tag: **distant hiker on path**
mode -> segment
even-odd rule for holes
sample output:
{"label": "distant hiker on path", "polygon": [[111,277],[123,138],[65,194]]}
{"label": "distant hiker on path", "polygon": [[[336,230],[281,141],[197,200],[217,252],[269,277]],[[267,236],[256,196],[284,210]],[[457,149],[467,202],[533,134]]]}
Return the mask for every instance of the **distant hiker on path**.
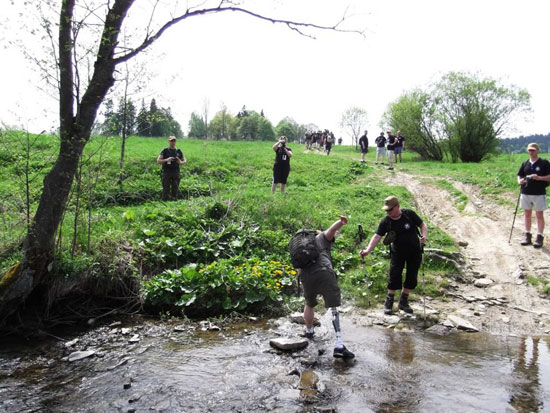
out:
{"label": "distant hiker on path", "polygon": [[395,147],[394,146],[395,162],[397,163],[399,157],[399,162],[402,162],[402,152],[405,148],[405,139],[402,135],[400,130],[397,133]]}
{"label": "distant hiker on path", "polygon": [[380,132],[380,135],[375,139],[376,149],[376,157],[375,164],[377,165],[379,160],[379,156],[381,155],[382,161],[382,165],[384,165],[385,157],[385,151],[386,139],[384,135],[384,132]]}
{"label": "distant hiker on path", "polygon": [[[385,199],[382,209],[386,211],[387,215],[380,223],[367,248],[359,252],[362,258],[371,253],[385,234],[384,244],[390,245],[390,262],[389,279],[387,287],[388,293],[384,306],[384,314],[393,314],[393,307],[395,291],[403,288],[398,305],[399,309],[407,313],[412,313],[413,311],[408,302],[409,293],[417,287],[417,276],[422,260],[422,251],[425,244],[428,230],[426,225],[414,211],[407,209],[401,209],[398,198],[393,195]],[[402,275],[406,263],[407,268],[405,280],[403,284]],[[420,238],[416,228],[420,228],[421,234]]]}
{"label": "distant hiker on path", "polygon": [[162,164],[162,171],[161,178],[163,191],[162,196],[162,200],[177,200],[179,185],[181,177],[179,166],[185,164],[186,160],[181,150],[176,147],[176,137],[171,135],[168,139],[169,147],[163,149],[157,158],[157,164]]}
{"label": "distant hiker on path", "polygon": [[541,148],[535,143],[528,143],[527,150],[529,154],[529,159],[522,164],[517,174],[518,185],[521,185],[520,206],[524,210],[525,232],[525,238],[520,245],[530,245],[532,241],[531,227],[532,221],[532,211],[534,208],[537,221],[537,228],[538,232],[533,246],[540,249],[543,245],[544,237],[543,233],[545,224],[544,219],[544,211],[548,208],[546,198],[546,188],[550,183],[550,161],[538,157]]}
{"label": "distant hiker on path", "polygon": [[276,154],[273,169],[273,181],[272,185],[271,192],[274,193],[278,184],[282,185],[281,186],[281,193],[285,193],[285,189],[290,170],[290,159],[292,155],[292,150],[286,146],[287,140],[286,136],[281,136],[278,141],[274,144],[272,148]]}
{"label": "distant hiker on path", "polygon": [[325,147],[325,151],[327,154],[327,156],[331,154],[330,153],[331,149],[335,142],[335,138],[332,132],[329,132],[328,136],[326,140]]}
{"label": "distant hiker on path", "polygon": [[319,255],[313,263],[304,268],[298,269],[300,280],[303,286],[305,299],[304,316],[306,328],[304,336],[308,338],[312,339],[314,335],[314,308],[318,303],[317,298],[318,294],[323,296],[325,307],[331,309],[333,326],[336,334],[336,343],[333,354],[335,358],[349,359],[354,358],[354,354],[345,347],[342,341],[339,319],[338,307],[341,305],[341,295],[336,276],[333,270],[331,255],[331,245],[335,238],[336,233],[342,226],[346,225],[348,221],[345,216],[340,216],[328,229],[323,232],[319,232],[315,237],[315,241]]}
{"label": "distant hiker on path", "polygon": [[369,144],[367,135],[369,131],[365,130],[363,135],[360,137],[359,142],[361,153],[361,162],[364,163],[365,161],[365,156],[368,151],[368,144]]}

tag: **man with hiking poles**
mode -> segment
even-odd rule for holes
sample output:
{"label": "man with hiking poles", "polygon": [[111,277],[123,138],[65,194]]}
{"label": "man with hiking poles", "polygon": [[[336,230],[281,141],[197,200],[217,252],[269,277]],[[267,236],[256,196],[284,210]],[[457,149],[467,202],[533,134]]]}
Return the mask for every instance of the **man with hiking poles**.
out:
{"label": "man with hiking poles", "polygon": [[529,159],[522,164],[517,174],[518,185],[521,185],[520,206],[524,211],[525,233],[525,238],[520,244],[524,246],[532,244],[531,224],[532,210],[535,210],[538,231],[536,239],[533,244],[534,248],[542,248],[544,239],[543,233],[544,229],[544,211],[548,208],[546,198],[546,188],[550,183],[550,161],[538,157],[541,148],[535,143],[528,143],[527,150],[529,154]]}
{"label": "man with hiking poles", "polygon": [[[401,209],[398,198],[394,196],[385,198],[383,209],[388,214],[381,221],[367,248],[359,252],[362,259],[371,252],[385,235],[384,244],[390,245],[390,264],[389,279],[387,287],[388,293],[384,306],[384,314],[393,314],[393,307],[395,291],[402,288],[402,291],[398,305],[399,309],[409,314],[413,312],[408,302],[409,293],[417,286],[418,271],[422,262],[423,246],[425,245],[428,230],[426,225],[414,211],[407,209]],[[405,281],[402,280],[402,275],[405,265],[407,266]],[[420,227],[420,234],[417,232]]]}

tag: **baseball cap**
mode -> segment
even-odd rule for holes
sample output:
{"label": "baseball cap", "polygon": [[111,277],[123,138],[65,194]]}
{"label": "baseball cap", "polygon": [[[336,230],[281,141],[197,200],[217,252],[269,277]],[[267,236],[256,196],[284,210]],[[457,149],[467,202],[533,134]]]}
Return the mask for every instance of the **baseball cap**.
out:
{"label": "baseball cap", "polygon": [[384,206],[382,208],[383,210],[388,211],[395,207],[398,203],[398,198],[394,196],[390,196],[386,198],[384,202]]}

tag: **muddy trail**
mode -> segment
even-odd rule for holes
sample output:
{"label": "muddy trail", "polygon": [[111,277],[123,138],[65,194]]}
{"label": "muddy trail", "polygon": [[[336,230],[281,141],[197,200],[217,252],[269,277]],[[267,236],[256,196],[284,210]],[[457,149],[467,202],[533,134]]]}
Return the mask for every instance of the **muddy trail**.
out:
{"label": "muddy trail", "polygon": [[439,227],[460,244],[462,260],[460,267],[460,275],[453,281],[448,295],[449,301],[430,300],[427,307],[440,312],[440,320],[445,320],[445,315],[456,315],[471,322],[479,330],[497,334],[526,334],[533,335],[550,333],[550,300],[529,281],[529,277],[550,280],[550,252],[547,244],[540,251],[530,246],[520,246],[524,226],[522,210],[518,210],[510,244],[509,239],[517,197],[512,194],[496,199],[483,196],[479,188],[447,179],[459,191],[468,197],[468,202],[462,211],[457,207],[458,203],[452,195],[437,185],[436,178],[427,176],[416,176],[396,171],[384,179],[388,184],[405,186],[415,199],[416,209],[434,225]]}

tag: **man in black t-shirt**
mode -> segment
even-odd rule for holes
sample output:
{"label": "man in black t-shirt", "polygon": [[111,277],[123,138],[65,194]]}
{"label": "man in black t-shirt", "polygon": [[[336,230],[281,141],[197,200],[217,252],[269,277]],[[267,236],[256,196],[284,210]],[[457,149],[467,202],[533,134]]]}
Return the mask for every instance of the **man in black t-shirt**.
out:
{"label": "man in black t-shirt", "polygon": [[375,140],[376,148],[377,146],[376,153],[376,157],[375,164],[378,164],[379,157],[381,154],[382,160],[382,165],[384,164],[385,156],[385,151],[386,139],[384,135],[384,132],[380,132],[380,134]]}
{"label": "man in black t-shirt", "polygon": [[276,155],[273,168],[273,180],[272,185],[271,192],[274,193],[278,184],[282,185],[281,186],[281,193],[284,193],[287,182],[287,180],[290,170],[290,159],[292,155],[292,150],[286,146],[287,140],[286,136],[281,136],[277,142],[273,145],[272,149],[275,151]]}
{"label": "man in black t-shirt", "polygon": [[[398,308],[408,313],[414,312],[408,303],[409,292],[416,287],[418,271],[422,261],[422,252],[427,238],[427,226],[414,211],[400,208],[398,198],[394,196],[386,198],[382,209],[386,211],[387,215],[380,223],[367,248],[360,252],[361,259],[372,252],[384,235],[386,235],[385,244],[391,243],[389,282],[387,287],[388,293],[384,306],[384,314],[392,314],[395,290],[402,289]],[[407,270],[404,284],[401,277],[406,263]],[[417,227],[421,232],[421,237],[418,236]]]}
{"label": "man in black t-shirt", "polygon": [[162,199],[165,200],[176,200],[180,181],[180,174],[179,165],[186,163],[186,160],[181,150],[176,147],[176,137],[171,135],[168,139],[169,147],[163,149],[157,158],[157,163],[162,165],[162,173],[161,178],[163,190]]}
{"label": "man in black t-shirt", "polygon": [[522,164],[517,174],[518,184],[521,185],[520,206],[524,210],[525,232],[525,238],[520,245],[530,245],[532,241],[531,228],[531,223],[532,211],[534,208],[537,221],[537,227],[538,231],[536,239],[533,245],[536,248],[542,248],[544,238],[543,233],[545,224],[544,219],[544,211],[548,208],[546,198],[546,188],[550,183],[550,161],[538,157],[541,148],[535,143],[530,143],[527,148],[530,158]]}
{"label": "man in black t-shirt", "polygon": [[368,151],[368,138],[367,136],[368,132],[366,129],[364,133],[360,138],[359,140],[359,144],[361,152],[361,162],[364,163],[365,161],[365,155]]}

